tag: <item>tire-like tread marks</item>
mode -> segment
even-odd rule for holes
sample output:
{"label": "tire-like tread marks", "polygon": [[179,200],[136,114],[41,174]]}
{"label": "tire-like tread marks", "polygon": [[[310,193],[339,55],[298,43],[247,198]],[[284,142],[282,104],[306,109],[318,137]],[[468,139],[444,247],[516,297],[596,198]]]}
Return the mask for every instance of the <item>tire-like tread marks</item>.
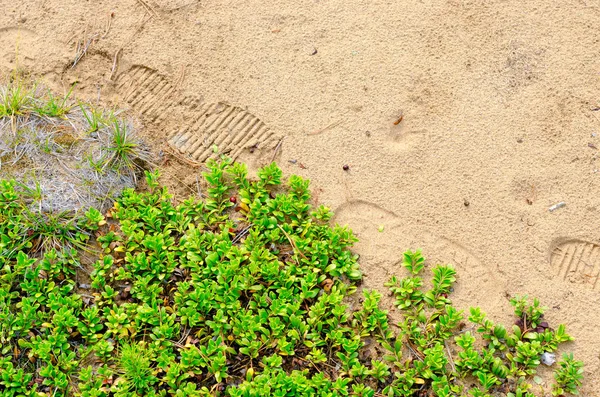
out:
{"label": "tire-like tread marks", "polygon": [[166,77],[154,70],[143,66],[136,65],[131,67],[128,71],[119,75],[116,84],[117,89],[121,94],[126,102],[134,109],[152,122],[162,122],[168,115],[176,104],[172,96],[175,90],[175,88]]}
{"label": "tire-like tread marks", "polygon": [[551,255],[551,265],[562,279],[571,282],[589,285],[593,289],[599,289],[600,269],[600,245],[585,241],[579,240],[567,240],[556,244],[552,250]]}
{"label": "tire-like tread marks", "polygon": [[227,154],[235,160],[245,149],[264,147],[272,144],[276,136],[259,118],[239,107],[221,103],[204,104],[199,110],[194,120],[170,136],[169,143],[191,159],[200,162],[216,156],[212,148],[216,145],[220,154]]}

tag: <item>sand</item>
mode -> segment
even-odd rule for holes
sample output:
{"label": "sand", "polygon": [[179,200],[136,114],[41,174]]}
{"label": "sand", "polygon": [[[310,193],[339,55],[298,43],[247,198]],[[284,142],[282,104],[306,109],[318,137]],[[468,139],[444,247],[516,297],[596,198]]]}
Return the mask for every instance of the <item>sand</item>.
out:
{"label": "sand", "polygon": [[[328,0],[300,1],[161,0],[89,1],[73,0],[2,0],[0,20],[0,70],[4,75],[17,66],[56,89],[65,90],[75,81],[84,98],[129,109],[139,118],[146,138],[152,143],[164,168],[165,180],[179,195],[194,190],[201,162],[212,153],[213,145],[248,162],[253,170],[275,158],[287,174],[296,173],[310,179],[318,201],[334,208],[337,222],[350,225],[361,240],[357,245],[368,287],[380,288],[391,274],[398,274],[401,251],[421,247],[432,262],[452,262],[460,271],[455,300],[458,306],[480,305],[494,321],[511,322],[510,296],[519,295],[537,296],[548,308],[547,318],[551,324],[565,323],[576,341],[567,347],[586,363],[583,395],[597,395],[600,388],[600,345],[596,337],[600,322],[600,238],[598,216],[600,209],[600,4],[597,0],[546,1],[542,0],[438,1]],[[185,162],[175,159],[177,149],[190,156]],[[560,202],[567,205],[552,212],[548,208]]]}

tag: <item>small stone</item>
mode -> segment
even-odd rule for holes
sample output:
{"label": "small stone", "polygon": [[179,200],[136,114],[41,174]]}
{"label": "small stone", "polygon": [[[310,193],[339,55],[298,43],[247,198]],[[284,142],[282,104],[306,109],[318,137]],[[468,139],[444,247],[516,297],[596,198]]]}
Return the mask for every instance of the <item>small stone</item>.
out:
{"label": "small stone", "polygon": [[344,166],[342,167],[344,171],[349,171],[350,168],[349,165],[345,164],[346,165],[342,165]]}
{"label": "small stone", "polygon": [[541,355],[540,360],[544,365],[549,366],[553,365],[556,361],[556,357],[555,354],[546,352],[545,352]]}

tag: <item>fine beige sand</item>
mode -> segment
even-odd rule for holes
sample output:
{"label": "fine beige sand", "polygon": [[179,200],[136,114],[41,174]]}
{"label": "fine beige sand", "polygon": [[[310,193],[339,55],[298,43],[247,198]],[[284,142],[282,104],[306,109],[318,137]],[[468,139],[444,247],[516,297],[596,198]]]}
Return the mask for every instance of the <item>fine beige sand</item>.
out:
{"label": "fine beige sand", "polygon": [[[316,201],[334,208],[337,222],[350,225],[361,240],[356,246],[366,275],[365,286],[380,289],[391,274],[400,274],[399,257],[405,249],[422,248],[431,262],[450,262],[460,271],[454,302],[462,308],[477,304],[496,321],[511,324],[510,296],[519,295],[537,296],[549,308],[546,317],[552,326],[564,321],[576,341],[565,347],[586,362],[584,396],[598,396],[600,388],[600,228],[600,3],[596,0],[484,0],[312,0],[308,1],[262,0],[125,0],[121,1],[43,0],[0,1],[0,71],[4,76],[17,67],[61,92],[75,81],[84,98],[132,110],[164,168],[165,182],[179,195],[195,190],[200,165],[216,149],[248,162],[253,170],[275,158],[287,174],[296,173],[311,179]],[[552,212],[548,209],[561,201],[567,205]]]}

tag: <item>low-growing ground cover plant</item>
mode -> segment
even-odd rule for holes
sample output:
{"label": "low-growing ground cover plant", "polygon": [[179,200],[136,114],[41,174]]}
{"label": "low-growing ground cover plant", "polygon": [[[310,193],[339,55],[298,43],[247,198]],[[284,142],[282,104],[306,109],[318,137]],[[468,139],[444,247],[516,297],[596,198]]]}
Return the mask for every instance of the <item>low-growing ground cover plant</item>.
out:
{"label": "low-growing ground cover plant", "polygon": [[[94,209],[60,227],[48,225],[48,215],[31,220],[28,192],[13,181],[3,181],[0,187],[0,388],[2,396],[365,396],[535,396],[543,392],[533,379],[543,352],[555,352],[561,343],[571,340],[562,325],[552,329],[543,319],[543,307],[520,296],[512,300],[518,323],[509,329],[491,322],[479,308],[471,308],[467,316],[453,306],[449,298],[457,275],[450,265],[427,266],[421,252],[404,252],[402,266],[386,285],[403,316],[399,324],[390,324],[388,313],[380,308],[381,293],[360,289],[361,274],[357,256],[349,249],[356,240],[349,228],[330,225],[331,211],[325,206],[311,207],[308,180],[293,175],[283,184],[281,171],[274,163],[259,170],[257,180],[250,179],[245,165],[226,160],[207,162],[205,197],[174,204],[167,190],[158,184],[158,173],[146,172],[147,191],[126,190],[105,215]],[[546,379],[545,390],[555,396],[576,392],[581,382],[581,363],[566,355],[557,367],[554,381]],[[82,248],[88,254],[100,251],[92,266],[82,265]],[[360,306],[352,310],[349,302],[360,292]]]}

